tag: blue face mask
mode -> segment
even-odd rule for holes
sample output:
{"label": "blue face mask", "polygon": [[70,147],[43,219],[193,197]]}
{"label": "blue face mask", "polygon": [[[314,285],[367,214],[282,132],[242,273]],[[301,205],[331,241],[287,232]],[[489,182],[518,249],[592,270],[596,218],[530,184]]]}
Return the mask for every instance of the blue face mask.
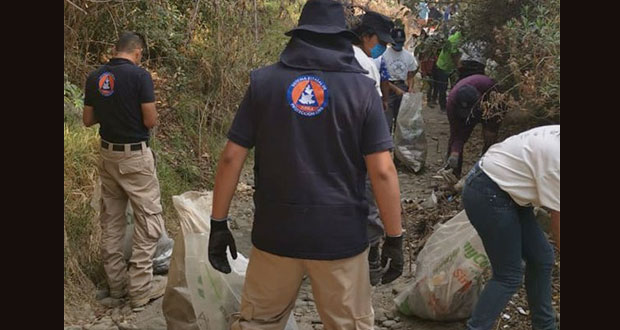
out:
{"label": "blue face mask", "polygon": [[376,46],[371,49],[371,56],[373,59],[377,58],[382,55],[385,51],[386,50],[386,46],[382,45],[379,42]]}

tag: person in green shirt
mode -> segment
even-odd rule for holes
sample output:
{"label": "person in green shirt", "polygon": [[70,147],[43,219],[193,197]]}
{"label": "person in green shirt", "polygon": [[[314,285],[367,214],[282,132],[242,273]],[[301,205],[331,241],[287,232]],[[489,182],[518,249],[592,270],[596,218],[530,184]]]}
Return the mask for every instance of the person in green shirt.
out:
{"label": "person in green shirt", "polygon": [[436,82],[437,88],[434,93],[438,93],[438,99],[441,111],[446,112],[446,101],[448,82],[450,75],[457,67],[458,62],[461,55],[459,49],[462,39],[460,31],[449,36],[448,40],[439,55],[437,61],[433,79]]}

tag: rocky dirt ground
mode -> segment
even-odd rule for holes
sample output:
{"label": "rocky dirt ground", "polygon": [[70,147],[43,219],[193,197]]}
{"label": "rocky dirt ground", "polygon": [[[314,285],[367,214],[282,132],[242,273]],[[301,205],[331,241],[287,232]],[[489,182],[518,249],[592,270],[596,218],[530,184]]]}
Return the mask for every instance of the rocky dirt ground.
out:
{"label": "rocky dirt ground", "polygon": [[[441,167],[446,150],[449,131],[449,126],[446,115],[440,112],[438,107],[430,108],[425,106],[423,110],[428,150],[425,168],[418,175],[399,167],[399,178],[404,215],[403,222],[409,238],[406,243],[405,260],[405,271],[402,277],[390,284],[375,287],[373,293],[373,304],[375,311],[375,329],[457,330],[464,329],[465,321],[451,322],[436,322],[403,315],[397,312],[393,300],[413,279],[411,264],[422,247],[425,240],[432,232],[433,226],[439,222],[445,222],[463,209],[459,196],[452,193],[443,193],[441,187],[442,181],[433,177]],[[76,313],[74,325],[65,325],[65,329],[112,330],[136,329],[147,330],[162,330],[166,328],[161,306],[162,302],[161,298],[151,303],[144,311],[133,313],[129,307],[127,301],[117,301],[106,298],[91,306],[89,304]],[[247,165],[240,183],[240,187],[233,201],[230,214],[234,220],[233,231],[240,252],[248,257],[251,246],[250,235],[253,206],[251,195],[252,176]],[[523,287],[512,299],[502,314],[495,329],[514,329],[521,330],[530,329],[529,312]],[[309,281],[305,281],[300,291],[294,313],[300,330],[316,330],[323,329],[313,298]],[[467,173],[479,156],[482,147],[481,128],[477,127],[466,146],[463,173]],[[560,258],[556,250],[556,265],[553,272],[553,303],[559,315],[560,307],[559,266]],[[507,122],[500,131],[500,139],[523,130],[522,124],[511,124]],[[423,205],[434,190],[439,195],[438,204],[432,208],[420,209],[419,205]]]}

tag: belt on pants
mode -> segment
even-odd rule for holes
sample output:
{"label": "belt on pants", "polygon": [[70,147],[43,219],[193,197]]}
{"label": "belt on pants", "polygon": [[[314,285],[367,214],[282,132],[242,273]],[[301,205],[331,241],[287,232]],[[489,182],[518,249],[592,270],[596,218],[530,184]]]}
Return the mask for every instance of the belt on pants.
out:
{"label": "belt on pants", "polygon": [[[101,147],[109,150],[109,146],[112,145],[112,150],[115,151],[125,151],[125,145],[129,145],[131,151],[137,151],[142,150],[142,143],[130,144],[113,144],[102,140],[101,143]],[[147,148],[149,147],[149,143],[148,140],[144,142]]]}

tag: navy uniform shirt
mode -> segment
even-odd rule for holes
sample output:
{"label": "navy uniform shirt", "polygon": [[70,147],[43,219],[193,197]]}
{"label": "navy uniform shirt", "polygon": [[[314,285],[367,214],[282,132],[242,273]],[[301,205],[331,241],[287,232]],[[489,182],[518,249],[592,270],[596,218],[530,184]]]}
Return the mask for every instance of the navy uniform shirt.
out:
{"label": "navy uniform shirt", "polygon": [[134,64],[130,60],[119,58],[113,58],[109,62],[90,74],[86,82],[84,104],[94,107],[94,115],[100,125],[99,133],[102,139],[114,143],[134,143],[149,140],[149,130],[144,126],[141,108],[141,104],[155,102],[153,83],[150,74],[144,69]]}
{"label": "navy uniform shirt", "polygon": [[250,84],[238,110],[228,135],[231,141],[247,148],[255,147],[255,216],[252,233],[252,241],[255,247],[273,254],[296,258],[329,260],[351,257],[364,251],[368,247],[367,232],[368,203],[365,199],[365,182],[366,170],[364,155],[391,149],[393,145],[383,113],[382,104],[372,79],[367,78],[354,57],[350,42],[339,38],[339,44],[313,42],[293,36],[278,63],[252,71]]}

